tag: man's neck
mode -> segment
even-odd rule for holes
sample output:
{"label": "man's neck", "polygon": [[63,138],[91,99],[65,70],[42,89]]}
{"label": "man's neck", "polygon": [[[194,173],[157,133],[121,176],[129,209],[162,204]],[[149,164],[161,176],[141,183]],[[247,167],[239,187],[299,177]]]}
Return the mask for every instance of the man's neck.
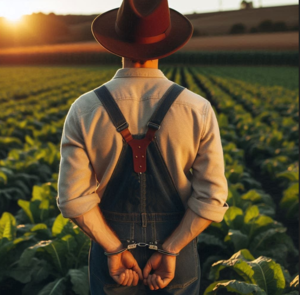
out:
{"label": "man's neck", "polygon": [[132,60],[127,58],[123,58],[122,60],[123,68],[151,68],[158,69],[158,59],[152,60],[148,60],[143,62],[137,61]]}

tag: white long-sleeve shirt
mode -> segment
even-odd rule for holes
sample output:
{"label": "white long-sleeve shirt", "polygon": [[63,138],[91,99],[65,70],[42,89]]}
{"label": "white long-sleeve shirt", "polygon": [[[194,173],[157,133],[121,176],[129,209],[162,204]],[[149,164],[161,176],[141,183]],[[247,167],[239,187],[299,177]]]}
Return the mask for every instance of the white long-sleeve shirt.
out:
{"label": "white long-sleeve shirt", "polygon": [[[228,207],[226,202],[228,194],[228,187],[225,175],[223,152],[218,123],[210,102],[206,99],[190,91],[186,88],[173,103],[156,134],[160,150],[184,204],[201,217],[217,222],[221,222]],[[95,93],[92,90],[81,95],[71,106],[65,121],[61,143],[61,159],[59,172],[57,204],[64,217],[72,218],[80,216],[91,209],[99,203],[116,165],[122,149],[122,135],[117,132],[108,115]],[[139,68],[126,68],[118,70],[113,78],[105,84],[121,110],[129,125],[129,129],[132,134],[144,134],[147,130],[146,126],[160,99],[173,82],[167,79],[159,69]]]}

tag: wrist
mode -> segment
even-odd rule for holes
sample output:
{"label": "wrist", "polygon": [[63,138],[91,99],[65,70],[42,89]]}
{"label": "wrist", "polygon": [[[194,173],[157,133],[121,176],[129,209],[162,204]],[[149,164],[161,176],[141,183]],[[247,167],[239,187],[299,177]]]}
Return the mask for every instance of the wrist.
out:
{"label": "wrist", "polygon": [[180,249],[177,247],[176,247],[173,245],[167,242],[166,242],[164,243],[163,243],[161,247],[162,247],[162,249],[170,253],[176,254],[180,252],[182,250]]}
{"label": "wrist", "polygon": [[115,253],[120,251],[125,248],[122,244],[121,241],[120,243],[113,245],[108,246],[104,248],[104,251],[107,253]]}

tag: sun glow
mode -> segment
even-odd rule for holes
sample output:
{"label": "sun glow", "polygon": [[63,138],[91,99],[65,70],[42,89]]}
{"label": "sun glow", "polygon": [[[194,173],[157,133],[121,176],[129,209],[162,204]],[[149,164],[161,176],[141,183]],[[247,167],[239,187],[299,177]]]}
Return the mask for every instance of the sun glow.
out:
{"label": "sun glow", "polygon": [[22,21],[23,15],[24,15],[27,13],[21,9],[8,9],[10,10],[2,11],[1,10],[1,15],[5,18],[7,22],[16,24]]}
{"label": "sun glow", "polygon": [[9,22],[13,23],[17,23],[21,21],[23,16],[21,15],[11,15],[9,16],[5,16],[5,19]]}

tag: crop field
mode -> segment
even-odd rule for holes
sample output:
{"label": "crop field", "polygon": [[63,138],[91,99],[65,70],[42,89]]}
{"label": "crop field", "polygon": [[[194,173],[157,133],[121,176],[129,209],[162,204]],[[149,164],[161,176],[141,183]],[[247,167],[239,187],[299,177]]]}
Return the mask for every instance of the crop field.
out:
{"label": "crop field", "polygon": [[[201,268],[201,295],[226,294],[297,295],[299,286],[298,246],[299,218],[299,167],[298,163],[299,145],[298,127],[299,113],[298,67],[231,67],[227,66],[179,67],[165,66],[161,69],[169,79],[188,88],[210,101],[218,118],[223,148],[226,173],[229,189],[228,203],[230,207],[221,223],[212,223],[198,238],[198,246]],[[87,262],[90,240],[68,219],[63,218],[56,205],[58,171],[60,156],[59,149],[62,129],[66,115],[73,101],[84,93],[93,89],[112,78],[118,67],[0,67],[0,262],[0,294],[49,295],[89,295]]]}

